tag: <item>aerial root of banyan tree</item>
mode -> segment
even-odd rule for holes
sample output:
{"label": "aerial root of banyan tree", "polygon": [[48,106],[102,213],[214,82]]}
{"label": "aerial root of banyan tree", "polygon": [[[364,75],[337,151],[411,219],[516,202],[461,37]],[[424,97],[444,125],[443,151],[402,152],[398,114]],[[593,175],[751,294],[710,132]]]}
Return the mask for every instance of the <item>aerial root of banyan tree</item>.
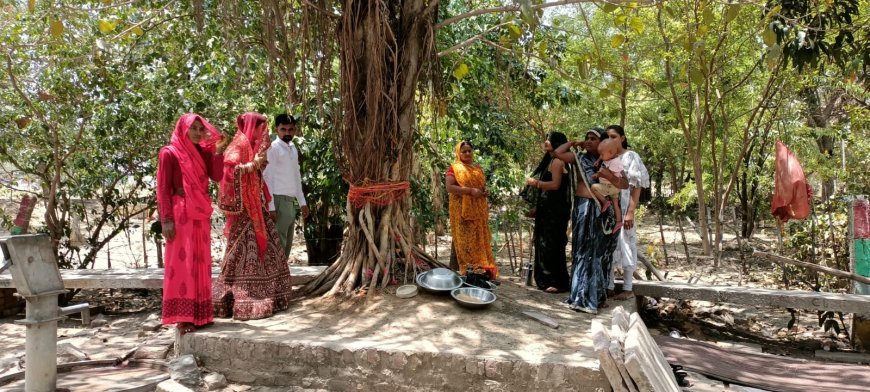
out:
{"label": "aerial root of banyan tree", "polygon": [[413,283],[417,273],[436,267],[447,267],[416,247],[413,240],[413,232],[409,224],[405,219],[408,215],[403,212],[407,201],[403,200],[381,207],[368,204],[356,210],[348,201],[347,207],[349,220],[346,230],[341,254],[337,260],[322,273],[302,288],[305,295],[350,295],[365,292],[370,295],[380,288],[384,288],[392,284],[400,284]]}

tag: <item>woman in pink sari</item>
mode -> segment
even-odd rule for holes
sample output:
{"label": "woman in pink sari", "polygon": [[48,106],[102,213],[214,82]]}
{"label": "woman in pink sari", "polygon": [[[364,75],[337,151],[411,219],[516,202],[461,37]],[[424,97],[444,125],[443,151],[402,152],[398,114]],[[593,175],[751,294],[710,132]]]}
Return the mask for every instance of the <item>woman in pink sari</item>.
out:
{"label": "woman in pink sari", "polygon": [[192,332],[195,328],[212,323],[211,276],[210,218],[213,210],[212,201],[208,193],[209,180],[220,181],[222,177],[223,157],[220,144],[221,134],[201,116],[189,112],[180,117],[171,138],[170,144],[161,148],[158,158],[157,183],[157,200],[163,235],[166,240],[165,257],[165,272],[162,311],[162,324],[175,324],[181,334]]}
{"label": "woman in pink sari", "polygon": [[291,295],[291,286],[289,269],[277,231],[266,210],[271,197],[263,181],[262,172],[266,164],[266,151],[270,145],[267,128],[266,117],[257,113],[250,112],[239,116],[237,120],[238,131],[226,151],[224,162],[224,172],[220,187],[219,206],[227,217],[225,233],[229,239],[219,277],[215,283],[213,299],[215,316],[220,318],[231,317],[238,320],[249,320],[269,317],[274,313],[288,308]]}

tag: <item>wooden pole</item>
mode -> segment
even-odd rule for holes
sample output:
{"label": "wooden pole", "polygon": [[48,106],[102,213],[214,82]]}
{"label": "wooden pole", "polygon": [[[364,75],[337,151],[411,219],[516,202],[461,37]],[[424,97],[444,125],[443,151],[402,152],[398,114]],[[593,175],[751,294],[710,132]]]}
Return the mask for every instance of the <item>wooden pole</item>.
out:
{"label": "wooden pole", "polygon": [[141,229],[142,233],[142,246],[143,258],[144,268],[148,268],[148,263],[147,240],[147,231],[146,226],[147,220],[147,214],[143,213]]}
{"label": "wooden pole", "polygon": [[743,275],[746,268],[746,264],[745,257],[743,250],[743,244],[741,240],[741,235],[740,231],[736,228],[734,228],[736,237],[738,244],[741,264],[739,268],[738,282],[738,286],[742,286]]}
{"label": "wooden pole", "polygon": [[156,238],[158,239],[155,239],[155,243],[157,256],[157,267],[160,268],[164,268],[163,255],[163,250],[162,241],[160,238]]}
{"label": "wooden pole", "polygon": [[663,229],[664,213],[660,211],[659,216],[659,223],[660,235],[662,243],[662,249],[664,254],[665,260],[665,266],[669,266],[669,258],[666,245],[667,245]]}
{"label": "wooden pole", "polygon": [[508,257],[510,264],[511,272],[513,275],[516,271],[515,266],[515,250],[513,249],[512,232],[512,224],[507,221],[503,227],[505,238],[505,242],[507,249],[508,253]]}
{"label": "wooden pole", "polygon": [[518,223],[519,249],[519,264],[521,269],[525,268],[524,260],[523,258],[524,254],[523,245],[523,221],[521,218]]}
{"label": "wooden pole", "polygon": [[665,281],[664,277],[652,264],[643,254],[637,253],[637,257],[640,262],[643,263],[647,270],[653,274],[659,281]]}
{"label": "wooden pole", "polygon": [[852,280],[866,284],[870,284],[870,278],[854,274],[849,272],[831,268],[809,263],[765,252],[757,251],[757,250],[753,252],[753,256],[773,262],[778,263],[786,263],[802,267],[834,276],[851,279]]}
{"label": "wooden pole", "polygon": [[[776,220],[778,229],[777,233],[778,245],[778,252],[783,254],[784,249],[783,240],[784,222],[777,218]],[[785,263],[781,261],[778,261],[781,265],[783,272],[783,284],[786,289],[790,288],[789,287],[788,274]]]}
{"label": "wooden pole", "polygon": [[683,244],[684,251],[687,264],[689,264],[691,261],[690,251],[689,250],[684,228],[682,223],[681,214],[675,214],[675,219],[678,223],[680,231],[682,244]]}

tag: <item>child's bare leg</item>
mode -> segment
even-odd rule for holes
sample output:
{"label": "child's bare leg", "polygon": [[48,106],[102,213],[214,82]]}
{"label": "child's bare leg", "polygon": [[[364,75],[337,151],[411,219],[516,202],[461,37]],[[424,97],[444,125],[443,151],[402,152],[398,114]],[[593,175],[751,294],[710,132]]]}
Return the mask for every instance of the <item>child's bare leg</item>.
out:
{"label": "child's bare leg", "polygon": [[621,208],[619,204],[619,199],[618,195],[616,196],[611,196],[610,199],[615,210],[615,214],[616,222],[618,223],[622,223],[622,213]]}

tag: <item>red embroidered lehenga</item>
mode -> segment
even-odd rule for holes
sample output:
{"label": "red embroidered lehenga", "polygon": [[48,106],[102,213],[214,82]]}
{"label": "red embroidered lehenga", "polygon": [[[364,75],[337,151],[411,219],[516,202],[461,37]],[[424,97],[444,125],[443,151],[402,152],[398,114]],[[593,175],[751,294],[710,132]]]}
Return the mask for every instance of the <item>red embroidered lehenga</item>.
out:
{"label": "red embroidered lehenga", "polygon": [[221,266],[221,273],[214,285],[213,298],[215,317],[223,318],[232,316],[236,320],[248,320],[269,317],[274,313],[288,308],[291,295],[291,286],[289,269],[277,231],[265,208],[271,197],[262,179],[262,168],[251,167],[257,153],[265,151],[270,146],[266,124],[266,118],[258,113],[245,113],[237,118],[238,132],[224,154],[224,172],[220,187],[219,205],[227,218],[225,233],[228,239],[228,245]]}
{"label": "red embroidered lehenga", "polygon": [[[212,284],[211,273],[210,218],[213,210],[211,198],[208,193],[209,179],[220,182],[223,168],[222,154],[217,154],[215,144],[220,138],[220,133],[198,114],[189,113],[184,115],[178,120],[169,145],[161,148],[158,158],[157,183],[157,198],[159,215],[163,224],[174,223],[176,236],[171,240],[167,240],[165,250],[165,273],[163,291],[162,324],[189,323],[199,327],[213,321],[211,289]],[[198,144],[192,144],[187,134],[190,127],[197,119],[204,125],[205,135]]]}

